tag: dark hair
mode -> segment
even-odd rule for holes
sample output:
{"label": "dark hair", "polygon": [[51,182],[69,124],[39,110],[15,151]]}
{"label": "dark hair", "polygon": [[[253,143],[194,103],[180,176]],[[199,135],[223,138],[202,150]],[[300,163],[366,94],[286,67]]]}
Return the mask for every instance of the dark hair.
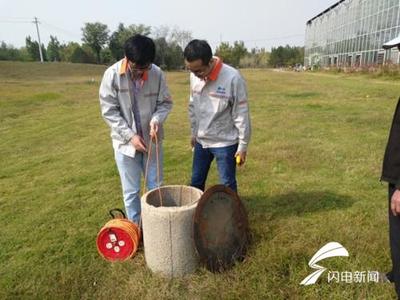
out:
{"label": "dark hair", "polygon": [[207,42],[208,41],[195,39],[191,41],[190,41],[184,50],[184,57],[188,62],[192,62],[201,58],[203,65],[207,65],[210,61],[212,57],[212,52],[211,48]]}
{"label": "dark hair", "polygon": [[143,66],[149,64],[153,62],[155,58],[155,45],[152,39],[148,37],[138,34],[137,34],[127,39],[124,45],[124,52],[129,61],[131,61],[139,65],[139,66]]}

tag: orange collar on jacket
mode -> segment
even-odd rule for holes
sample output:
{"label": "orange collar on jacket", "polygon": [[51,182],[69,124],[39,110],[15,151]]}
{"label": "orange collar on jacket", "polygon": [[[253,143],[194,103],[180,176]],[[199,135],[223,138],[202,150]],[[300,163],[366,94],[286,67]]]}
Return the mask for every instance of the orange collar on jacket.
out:
{"label": "orange collar on jacket", "polygon": [[[128,59],[125,57],[122,62],[119,74],[121,75],[125,75],[129,69]],[[146,70],[143,74],[141,79],[144,81],[148,80],[148,71]]]}
{"label": "orange collar on jacket", "polygon": [[223,64],[221,59],[218,57],[214,57],[216,60],[215,64],[209,75],[207,76],[207,80],[210,80],[215,81],[217,79],[220,72]]}

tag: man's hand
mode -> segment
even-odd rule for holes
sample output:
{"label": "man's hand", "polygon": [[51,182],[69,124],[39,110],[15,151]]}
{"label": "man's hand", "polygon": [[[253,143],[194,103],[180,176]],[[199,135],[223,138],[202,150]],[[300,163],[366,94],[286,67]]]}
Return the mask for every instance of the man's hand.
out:
{"label": "man's hand", "polygon": [[396,190],[393,195],[391,199],[391,210],[394,216],[396,216],[400,215],[400,190],[396,189]]}
{"label": "man's hand", "polygon": [[241,166],[245,163],[246,159],[246,151],[240,151],[235,154],[235,157],[237,161],[239,166]]}
{"label": "man's hand", "polygon": [[190,142],[191,147],[194,148],[194,147],[196,143],[196,137],[192,136]]}
{"label": "man's hand", "polygon": [[143,138],[138,135],[134,135],[130,141],[136,150],[142,152],[147,152],[147,150]]}
{"label": "man's hand", "polygon": [[156,136],[159,128],[159,126],[157,122],[152,122],[154,123],[150,123],[150,135],[153,140]]}

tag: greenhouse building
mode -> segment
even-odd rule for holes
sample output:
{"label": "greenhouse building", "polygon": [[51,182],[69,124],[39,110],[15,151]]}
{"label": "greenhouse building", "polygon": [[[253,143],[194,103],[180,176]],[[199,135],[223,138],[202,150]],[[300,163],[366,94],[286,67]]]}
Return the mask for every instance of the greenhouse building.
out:
{"label": "greenhouse building", "polygon": [[317,66],[322,67],[359,67],[379,64],[400,63],[400,0],[341,0],[307,22],[306,27],[305,50],[305,67],[312,67]]}

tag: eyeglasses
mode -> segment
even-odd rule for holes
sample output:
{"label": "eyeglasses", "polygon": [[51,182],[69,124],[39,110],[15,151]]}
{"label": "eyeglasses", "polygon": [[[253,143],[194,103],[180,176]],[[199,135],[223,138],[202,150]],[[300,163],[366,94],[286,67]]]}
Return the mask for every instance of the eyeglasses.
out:
{"label": "eyeglasses", "polygon": [[194,70],[189,68],[186,69],[190,72],[196,75],[201,75],[205,73],[208,69],[207,66]]}
{"label": "eyeglasses", "polygon": [[134,64],[136,63],[130,62],[129,63],[129,67],[131,71],[131,72],[144,71],[150,70],[152,68],[152,64],[151,63],[147,65],[141,66]]}
{"label": "eyeglasses", "polygon": [[191,72],[192,73],[196,76],[202,78],[206,76],[210,72],[212,67],[211,63],[210,63],[206,65],[200,65],[191,63],[187,63],[186,66],[187,71]]}

